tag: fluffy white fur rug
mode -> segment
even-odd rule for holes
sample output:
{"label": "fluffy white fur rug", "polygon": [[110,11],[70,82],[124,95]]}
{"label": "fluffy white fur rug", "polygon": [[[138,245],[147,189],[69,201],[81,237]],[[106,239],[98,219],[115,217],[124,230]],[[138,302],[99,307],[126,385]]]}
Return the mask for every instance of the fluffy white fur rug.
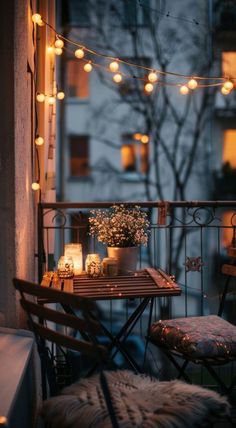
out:
{"label": "fluffy white fur rug", "polygon": [[[105,372],[111,394],[114,407],[120,428],[140,427],[145,428],[191,428],[208,426],[210,420],[229,413],[229,405],[226,399],[215,392],[194,385],[190,385],[179,381],[160,382],[141,375],[136,375],[129,371]],[[112,426],[104,399],[98,375],[88,378],[80,381],[64,389],[62,395],[48,399],[43,405],[42,414],[47,428],[108,428]]]}

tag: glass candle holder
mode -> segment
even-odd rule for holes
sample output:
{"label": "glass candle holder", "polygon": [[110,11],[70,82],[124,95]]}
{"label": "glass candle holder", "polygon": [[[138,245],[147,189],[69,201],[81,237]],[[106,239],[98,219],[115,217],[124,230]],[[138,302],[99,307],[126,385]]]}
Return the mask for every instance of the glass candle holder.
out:
{"label": "glass candle holder", "polygon": [[83,267],[82,252],[82,244],[78,243],[69,243],[64,246],[64,255],[67,257],[71,257],[73,261],[74,269],[74,274],[76,275],[80,275],[82,272]]}
{"label": "glass candle holder", "polygon": [[59,259],[57,267],[57,271],[58,277],[63,278],[72,278],[74,275],[74,267],[72,258],[67,256],[61,256]]}
{"label": "glass candle holder", "polygon": [[101,275],[102,271],[102,267],[101,260],[99,254],[94,253],[92,254],[88,254],[86,258],[85,264],[85,268],[86,272],[89,277],[97,277]]}
{"label": "glass candle holder", "polygon": [[117,259],[116,259],[112,257],[107,257],[103,259],[102,264],[103,275],[106,276],[116,276],[118,273],[118,264]]}

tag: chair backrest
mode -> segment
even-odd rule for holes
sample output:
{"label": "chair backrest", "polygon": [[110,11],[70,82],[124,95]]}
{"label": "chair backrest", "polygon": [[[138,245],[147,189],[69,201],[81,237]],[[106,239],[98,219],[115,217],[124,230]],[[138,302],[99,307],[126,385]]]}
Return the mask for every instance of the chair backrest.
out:
{"label": "chair backrest", "polygon": [[[84,298],[79,297],[71,293],[67,293],[59,290],[53,289],[20,279],[14,278],[13,282],[16,289],[19,290],[21,297],[20,302],[28,317],[29,328],[34,332],[37,342],[41,339],[47,340],[53,342],[62,347],[77,351],[90,356],[96,360],[105,360],[107,356],[106,348],[98,344],[96,340],[97,336],[102,334],[102,330],[100,324],[92,318],[91,313],[93,307],[91,302]],[[80,332],[84,340],[80,340],[68,335],[63,331],[63,327],[73,329]],[[56,304],[59,303],[71,313],[63,312],[57,309]],[[44,305],[52,303],[56,305],[50,308]],[[73,309],[78,312],[73,314]],[[81,314],[77,317],[77,313]]]}
{"label": "chair backrest", "polygon": [[218,313],[219,316],[222,316],[225,304],[226,298],[226,296],[229,291],[229,284],[232,277],[236,277],[236,266],[231,264],[223,264],[221,268],[221,273],[227,276],[226,279],[224,286],[224,287],[220,301],[220,303]]}

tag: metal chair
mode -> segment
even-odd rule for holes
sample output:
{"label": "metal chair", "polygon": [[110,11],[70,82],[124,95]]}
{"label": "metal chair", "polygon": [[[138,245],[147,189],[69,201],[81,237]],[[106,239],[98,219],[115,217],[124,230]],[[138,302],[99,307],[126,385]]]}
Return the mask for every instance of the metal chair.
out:
{"label": "metal chair", "polygon": [[[61,384],[60,377],[54,360],[57,354],[63,355],[65,364],[64,369],[68,369],[69,365],[67,350],[71,349],[93,358],[99,365],[99,373],[75,383],[61,391],[59,395],[47,399],[44,403],[42,413],[46,427],[55,428],[76,428],[78,424],[82,428],[90,426],[119,428],[119,426],[145,426],[147,419],[153,422],[148,426],[152,427],[161,426],[171,428],[178,426],[187,428],[190,424],[182,422],[192,418],[191,427],[212,426],[212,418],[218,418],[229,413],[229,406],[227,400],[216,393],[197,386],[189,385],[179,381],[167,382],[161,382],[127,371],[103,371],[103,364],[110,360],[106,348],[98,343],[97,337],[101,334],[101,328],[98,322],[93,319],[90,313],[93,308],[92,302],[87,299],[65,292],[18,279],[13,279],[14,286],[20,293],[21,297],[20,302],[27,314],[30,329],[34,332],[41,360],[43,380],[44,398],[46,398],[47,387],[46,380],[49,386],[51,396],[59,393]],[[59,304],[63,307],[72,307],[78,311],[76,315],[58,310],[55,304]],[[66,329],[75,329],[81,332],[81,340],[67,334]],[[73,380],[68,376],[66,383],[70,384]],[[191,408],[187,410],[188,403]]]}
{"label": "metal chair", "polygon": [[[223,393],[229,396],[233,393],[233,390],[236,383],[236,374],[233,378],[231,383],[227,387],[226,383],[217,372],[217,367],[224,365],[236,360],[236,327],[222,318],[226,296],[229,290],[229,285],[231,277],[236,277],[236,267],[228,264],[222,265],[222,273],[227,275],[225,284],[219,307],[218,315],[214,315],[195,317],[191,317],[163,320],[153,323],[150,329],[148,340],[163,351],[178,371],[178,380],[182,377],[191,384],[191,379],[186,372],[186,368],[190,362],[201,365],[207,369],[207,370],[217,383]],[[179,359],[184,360],[182,363]]]}

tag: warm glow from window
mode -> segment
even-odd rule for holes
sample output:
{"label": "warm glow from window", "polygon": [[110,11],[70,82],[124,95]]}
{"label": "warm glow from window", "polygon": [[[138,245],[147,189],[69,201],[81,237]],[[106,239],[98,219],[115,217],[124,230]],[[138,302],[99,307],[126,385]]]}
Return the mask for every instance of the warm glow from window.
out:
{"label": "warm glow from window", "polygon": [[228,162],[232,168],[236,168],[236,129],[229,129],[224,132],[223,151],[223,163],[224,163]]}
{"label": "warm glow from window", "polygon": [[84,64],[82,61],[74,60],[69,60],[67,63],[67,88],[66,93],[67,93],[69,97],[88,98],[89,96],[89,77],[88,73],[84,70]]}
{"label": "warm glow from window", "polygon": [[[222,52],[222,72],[223,76],[228,77],[226,78],[235,77],[236,75],[236,52],[232,51],[227,51],[229,52]],[[234,85],[235,87],[235,82]]]}
{"label": "warm glow from window", "polygon": [[220,230],[222,230],[221,241],[223,247],[228,247],[231,243],[233,235],[233,228],[231,227],[224,227],[227,226],[232,226],[231,223],[231,219],[234,213],[234,211],[228,211],[224,213],[223,212],[222,220],[222,224],[223,228]]}
{"label": "warm glow from window", "polygon": [[89,161],[89,140],[88,136],[84,135],[73,135],[69,137],[70,160],[70,175],[76,177],[84,177],[89,176],[90,172]]}
{"label": "warm glow from window", "polygon": [[123,171],[129,172],[133,172],[136,171],[136,163],[135,146],[132,144],[126,144],[122,146],[121,151],[121,157],[122,167]]}

